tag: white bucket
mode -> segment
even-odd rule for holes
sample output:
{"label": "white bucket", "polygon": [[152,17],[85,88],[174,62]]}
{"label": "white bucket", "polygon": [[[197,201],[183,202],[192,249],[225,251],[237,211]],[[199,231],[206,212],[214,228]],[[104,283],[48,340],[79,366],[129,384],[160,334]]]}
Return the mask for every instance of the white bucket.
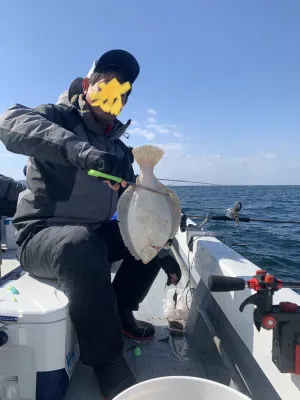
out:
{"label": "white bucket", "polygon": [[16,230],[13,225],[12,222],[12,218],[5,218],[4,221],[4,228],[5,234],[4,241],[8,250],[15,250],[17,249],[16,238],[15,233],[16,235]]}
{"label": "white bucket", "polygon": [[146,381],[138,384],[126,390],[112,400],[165,400],[169,399],[176,400],[249,400],[248,397],[227,386],[209,380],[192,377],[170,376]]}

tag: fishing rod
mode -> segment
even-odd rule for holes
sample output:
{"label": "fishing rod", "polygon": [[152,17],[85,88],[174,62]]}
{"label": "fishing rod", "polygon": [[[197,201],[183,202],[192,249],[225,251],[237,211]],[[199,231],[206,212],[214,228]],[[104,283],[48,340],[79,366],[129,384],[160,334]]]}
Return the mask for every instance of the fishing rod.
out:
{"label": "fishing rod", "polygon": [[[95,170],[92,169],[88,171],[88,175],[95,177],[101,178],[102,179],[106,179],[114,182],[121,183],[123,179],[119,177],[114,176]],[[149,191],[151,191],[162,195],[169,196],[168,194],[151,188],[145,186],[140,184],[137,184],[133,182],[128,182],[127,180],[127,184],[133,186],[139,187]],[[216,184],[190,181],[182,180],[163,179],[165,178],[161,179],[157,179],[159,180],[166,181],[190,183],[207,185],[216,186],[222,186],[218,184]]]}
{"label": "fishing rod", "polygon": [[[118,183],[120,183],[124,180],[122,178],[103,173],[99,171],[90,169],[88,172],[88,175],[91,176],[99,178],[103,180],[103,179],[111,181]],[[157,194],[169,197],[169,194],[143,185],[132,182],[126,181],[127,185],[138,187],[151,192],[157,193]]]}
{"label": "fishing rod", "polygon": [[206,216],[194,215],[186,215],[183,211],[181,227],[183,229],[187,227],[187,218],[194,219],[202,219],[203,221],[201,227],[205,224],[211,220],[218,221],[235,221],[237,225],[241,222],[248,222],[246,223],[253,222],[273,223],[290,224],[300,224],[300,221],[294,220],[276,220],[272,219],[254,218],[244,217],[239,215],[239,213],[242,208],[242,203],[239,201],[234,204],[232,208],[227,209],[226,215],[213,215],[209,212]]}
{"label": "fishing rod", "polygon": [[[271,223],[292,224],[300,224],[300,221],[288,220],[282,220],[262,219],[257,218],[241,217],[239,215],[239,221],[242,222],[258,222]],[[227,216],[221,216],[215,215],[217,216],[207,214],[206,216],[200,216],[188,215],[187,217],[193,219],[191,218],[198,219],[206,219],[218,221],[232,221],[233,219]]]}

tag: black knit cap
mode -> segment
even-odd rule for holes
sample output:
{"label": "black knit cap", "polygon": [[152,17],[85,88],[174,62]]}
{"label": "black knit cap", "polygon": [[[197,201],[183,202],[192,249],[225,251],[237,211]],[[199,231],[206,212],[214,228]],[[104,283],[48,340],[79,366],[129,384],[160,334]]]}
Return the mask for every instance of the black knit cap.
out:
{"label": "black knit cap", "polygon": [[132,85],[138,76],[140,71],[140,67],[137,61],[133,55],[128,52],[124,50],[117,49],[115,50],[111,50],[103,54],[98,60],[95,65],[94,72],[102,72],[104,68],[109,67],[117,67],[121,69],[125,75],[125,79],[129,81]]}

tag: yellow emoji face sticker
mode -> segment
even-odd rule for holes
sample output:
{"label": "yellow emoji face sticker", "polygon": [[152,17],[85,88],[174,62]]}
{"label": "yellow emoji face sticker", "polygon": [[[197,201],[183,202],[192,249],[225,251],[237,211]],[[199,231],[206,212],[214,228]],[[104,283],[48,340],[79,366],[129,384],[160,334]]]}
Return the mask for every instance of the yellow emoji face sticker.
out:
{"label": "yellow emoji face sticker", "polygon": [[97,84],[100,89],[99,91],[95,91],[90,94],[90,97],[92,101],[92,106],[99,106],[104,112],[113,114],[114,115],[118,115],[121,111],[123,107],[122,100],[121,96],[130,90],[131,86],[129,82],[127,82],[120,84],[118,80],[114,78],[106,84],[102,82]]}

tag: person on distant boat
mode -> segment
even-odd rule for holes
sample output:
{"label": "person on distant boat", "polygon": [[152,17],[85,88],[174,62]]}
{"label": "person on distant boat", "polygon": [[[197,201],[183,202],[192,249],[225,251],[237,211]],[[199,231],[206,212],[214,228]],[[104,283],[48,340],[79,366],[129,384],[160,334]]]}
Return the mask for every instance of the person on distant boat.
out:
{"label": "person on distant boat", "polygon": [[[180,267],[174,258],[166,252],[162,253],[147,265],[134,259],[124,245],[116,220],[111,220],[116,210],[118,197],[128,181],[134,180],[133,159],[131,151],[121,140],[130,124],[130,120],[124,125],[113,114],[92,105],[93,94],[100,91],[98,84],[107,84],[115,78],[122,84],[128,82],[132,85],[138,76],[140,69],[138,62],[131,54],[123,50],[112,50],[102,55],[95,64],[89,78],[77,78],[70,86],[67,97],[56,104],[42,105],[33,109],[19,104],[13,106],[0,117],[0,138],[9,151],[29,156],[26,175],[29,189],[22,193],[13,222],[17,230],[17,257],[25,270],[38,277],[56,278],[69,298],[70,315],[77,332],[82,363],[93,366],[102,394],[107,398],[111,398],[136,382],[123,356],[123,338],[122,333],[137,340],[151,339],[155,332],[154,325],[136,320],[133,314],[147,294],[162,267],[168,276],[168,283],[177,284],[181,277]],[[88,175],[88,169],[95,169],[124,179],[121,185],[99,180]],[[111,284],[110,264],[119,260],[123,260],[115,278]],[[121,96],[122,107],[126,105],[130,91]]]}

